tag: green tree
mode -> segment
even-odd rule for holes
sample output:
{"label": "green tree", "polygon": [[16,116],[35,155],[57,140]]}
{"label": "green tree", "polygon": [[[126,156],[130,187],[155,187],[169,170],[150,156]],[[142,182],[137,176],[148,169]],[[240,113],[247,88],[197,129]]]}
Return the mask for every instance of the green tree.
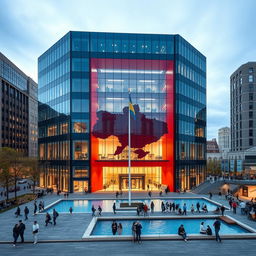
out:
{"label": "green tree", "polygon": [[11,172],[13,179],[14,186],[15,200],[17,199],[17,185],[18,179],[24,176],[26,158],[24,157],[22,153],[10,148],[9,151],[9,155]]}
{"label": "green tree", "polygon": [[11,153],[11,149],[6,147],[4,147],[0,149],[0,182],[1,186],[3,186],[6,192],[6,200],[10,199],[9,198],[9,188],[12,184],[13,186],[13,177],[11,169],[11,159],[10,155]]}
{"label": "green tree", "polygon": [[33,189],[33,193],[35,193],[35,189],[36,185],[39,181],[40,175],[40,171],[38,159],[34,157],[31,157],[26,159],[26,167],[25,176],[33,182],[33,186],[32,184]]}

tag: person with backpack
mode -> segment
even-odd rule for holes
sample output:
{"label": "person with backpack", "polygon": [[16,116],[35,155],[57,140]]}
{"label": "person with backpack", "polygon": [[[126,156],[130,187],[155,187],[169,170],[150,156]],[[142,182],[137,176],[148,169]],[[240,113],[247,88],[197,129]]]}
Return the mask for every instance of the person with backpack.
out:
{"label": "person with backpack", "polygon": [[26,206],[24,210],[25,220],[29,219],[28,218],[29,210],[27,206]]}

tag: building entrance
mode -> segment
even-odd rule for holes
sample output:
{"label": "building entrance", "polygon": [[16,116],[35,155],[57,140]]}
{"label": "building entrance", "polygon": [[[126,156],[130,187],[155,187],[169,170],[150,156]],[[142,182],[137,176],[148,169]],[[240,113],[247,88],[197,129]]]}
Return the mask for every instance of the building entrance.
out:
{"label": "building entrance", "polygon": [[[145,175],[131,175],[131,189],[140,190],[144,190],[145,188]],[[128,175],[119,175],[119,189],[122,190],[128,190],[129,188],[129,180]]]}
{"label": "building entrance", "polygon": [[[131,167],[131,190],[144,190],[148,189],[153,190],[157,190],[161,187],[162,181],[162,167]],[[103,188],[105,191],[109,191],[128,190],[129,186],[128,175],[128,167],[103,167]]]}

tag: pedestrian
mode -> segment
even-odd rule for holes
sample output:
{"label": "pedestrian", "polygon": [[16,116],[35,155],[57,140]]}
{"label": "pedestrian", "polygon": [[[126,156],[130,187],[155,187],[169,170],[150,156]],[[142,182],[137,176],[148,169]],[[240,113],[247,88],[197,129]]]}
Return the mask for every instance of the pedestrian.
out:
{"label": "pedestrian", "polygon": [[122,235],[122,232],[123,228],[121,223],[119,223],[117,229],[118,235]]}
{"label": "pedestrian", "polygon": [[57,211],[54,209],[53,210],[53,223],[55,227],[56,224],[56,220],[59,215]]}
{"label": "pedestrian", "polygon": [[116,214],[116,203],[114,201],[113,205],[112,209],[113,207],[113,213]]}
{"label": "pedestrian", "polygon": [[200,234],[206,234],[207,232],[207,230],[204,225],[204,222],[201,222],[200,227]]}
{"label": "pedestrian", "polygon": [[52,224],[51,219],[51,217],[49,213],[48,212],[46,213],[45,226],[48,226],[49,223]]}
{"label": "pedestrian", "polygon": [[98,208],[98,212],[99,216],[101,216],[102,210],[101,206],[99,204]]}
{"label": "pedestrian", "polygon": [[119,194],[118,190],[117,192],[116,190],[116,198],[118,198]]}
{"label": "pedestrian", "polygon": [[151,197],[152,193],[150,190],[148,193],[149,197]]}
{"label": "pedestrian", "polygon": [[136,222],[133,222],[132,228],[133,242],[137,241],[136,240]]}
{"label": "pedestrian", "polygon": [[221,194],[222,195],[220,190],[219,194],[219,198],[221,198]]}
{"label": "pedestrian", "polygon": [[38,240],[39,227],[39,223],[38,225],[37,221],[34,221],[34,223],[32,227],[32,231],[34,239],[34,244],[37,244]]}
{"label": "pedestrian", "polygon": [[208,235],[212,235],[212,230],[209,225],[207,225],[206,234]]}
{"label": "pedestrian", "polygon": [[24,208],[25,221],[26,220],[28,219],[29,210],[27,206]]}
{"label": "pedestrian", "polygon": [[191,213],[194,214],[194,205],[192,203],[191,208]]}
{"label": "pedestrian", "polygon": [[19,220],[18,231],[18,233],[21,239],[21,243],[24,243],[24,235],[25,227],[26,229],[24,222],[23,224],[22,220]]}
{"label": "pedestrian", "polygon": [[151,211],[151,213],[154,213],[154,208],[155,206],[153,200],[150,205]]}
{"label": "pedestrian", "polygon": [[200,212],[200,203],[198,201],[196,205],[197,211],[199,214]]}
{"label": "pedestrian", "polygon": [[225,208],[223,204],[220,209],[221,209],[221,213],[223,217],[224,216]]}
{"label": "pedestrian", "polygon": [[20,211],[21,213],[20,207],[18,205],[16,212],[15,211],[16,218],[19,216],[21,216]]}
{"label": "pedestrian", "polygon": [[15,224],[13,228],[13,235],[14,241],[13,242],[13,246],[16,246],[16,243],[19,235],[18,224]]}
{"label": "pedestrian", "polygon": [[165,212],[165,205],[162,201],[161,206],[162,213]]}
{"label": "pedestrian", "polygon": [[35,199],[34,204],[34,216],[36,214],[37,210],[37,203]]}
{"label": "pedestrian", "polygon": [[221,239],[219,235],[220,228],[221,224],[219,220],[216,219],[216,220],[213,225],[215,229],[215,230],[216,241],[219,242],[217,241],[221,242]]}
{"label": "pedestrian", "polygon": [[141,234],[142,226],[138,221],[136,224],[136,241],[139,243],[141,243]]}
{"label": "pedestrian", "polygon": [[232,205],[234,215],[235,214],[236,214],[237,203],[234,201]]}
{"label": "pedestrian", "polygon": [[73,212],[73,208],[71,206],[69,209],[70,214],[74,213]]}
{"label": "pedestrian", "polygon": [[184,225],[181,224],[179,228],[178,229],[178,235],[180,235],[186,243],[187,241],[187,235],[185,231]]}
{"label": "pedestrian", "polygon": [[160,191],[159,194],[160,198],[162,195],[162,191]]}
{"label": "pedestrian", "polygon": [[114,221],[113,220],[112,227],[112,234],[115,235],[116,235],[117,229],[117,223]]}
{"label": "pedestrian", "polygon": [[183,215],[187,215],[187,208],[186,203],[184,203],[183,208]]}
{"label": "pedestrian", "polygon": [[94,218],[96,210],[93,204],[91,209],[92,211],[92,215]]}
{"label": "pedestrian", "polygon": [[241,213],[243,216],[245,214],[245,210],[246,206],[245,202],[241,201],[243,202],[240,203]]}
{"label": "pedestrian", "polygon": [[140,209],[139,204],[136,209],[137,215],[138,217],[140,214]]}
{"label": "pedestrian", "polygon": [[209,199],[212,199],[212,194],[213,193],[209,192]]}

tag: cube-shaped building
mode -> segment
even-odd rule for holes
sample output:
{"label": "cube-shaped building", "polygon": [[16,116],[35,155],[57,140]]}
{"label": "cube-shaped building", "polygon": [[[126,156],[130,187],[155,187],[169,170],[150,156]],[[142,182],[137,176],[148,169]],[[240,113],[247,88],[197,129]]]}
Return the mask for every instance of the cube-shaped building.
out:
{"label": "cube-shaped building", "polygon": [[170,191],[190,189],[205,180],[206,160],[206,58],[179,35],[140,34],[84,32],[72,32],[68,33],[38,58],[39,98],[39,154],[41,170],[40,186],[66,191],[115,191],[128,189],[128,117],[129,91],[135,114],[131,119],[131,190],[159,190],[167,187]]}

